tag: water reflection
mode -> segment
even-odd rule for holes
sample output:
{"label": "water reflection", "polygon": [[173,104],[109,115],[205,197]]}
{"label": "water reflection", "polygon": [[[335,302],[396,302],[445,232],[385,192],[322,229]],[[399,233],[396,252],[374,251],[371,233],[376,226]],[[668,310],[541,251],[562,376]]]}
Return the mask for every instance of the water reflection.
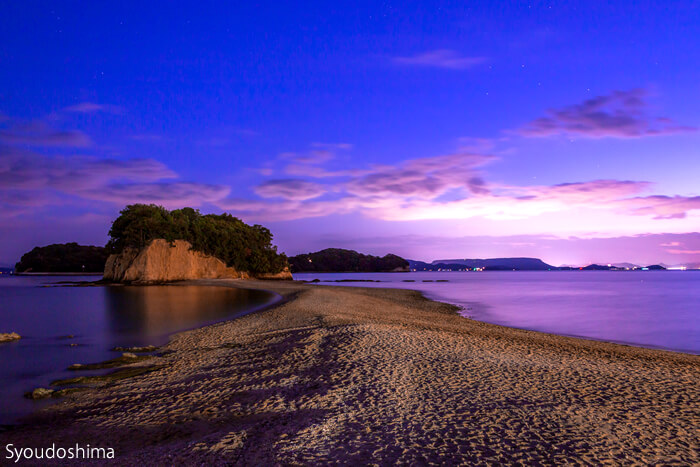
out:
{"label": "water reflection", "polygon": [[37,387],[47,387],[52,380],[76,376],[65,369],[71,364],[102,361],[119,355],[109,349],[118,346],[161,345],[167,343],[169,334],[237,317],[258,309],[280,298],[275,294],[263,291],[210,286],[41,287],[47,283],[56,282],[62,278],[33,277],[15,277],[0,280],[0,332],[16,331],[23,337],[19,341],[0,345],[0,424],[9,423],[30,412],[40,404],[22,397],[23,393]]}
{"label": "water reflection", "polygon": [[174,332],[201,326],[225,318],[229,319],[269,303],[271,299],[271,294],[263,291],[200,286],[156,286],[142,287],[127,286],[105,288],[107,317],[111,335],[128,342],[120,345],[147,345],[160,338]]}

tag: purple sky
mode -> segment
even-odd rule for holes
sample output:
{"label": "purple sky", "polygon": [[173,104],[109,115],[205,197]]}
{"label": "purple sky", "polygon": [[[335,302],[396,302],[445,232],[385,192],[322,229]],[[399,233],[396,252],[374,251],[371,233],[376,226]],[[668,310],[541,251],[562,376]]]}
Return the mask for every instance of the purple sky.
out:
{"label": "purple sky", "polygon": [[184,4],[179,9],[125,3],[118,8],[57,2],[52,8],[20,1],[0,7],[0,265],[10,265],[33,246],[72,241],[104,245],[112,218],[128,203],[158,203],[170,208],[193,206],[207,213],[225,211],[272,229],[279,249],[291,255],[329,247],[350,248],[373,254],[395,253],[413,259],[515,256],[536,256],[554,265],[599,262],[700,263],[700,11],[695,3],[619,2],[614,7],[575,2],[504,6],[500,2],[398,5],[369,3],[265,4],[220,10],[210,4]]}

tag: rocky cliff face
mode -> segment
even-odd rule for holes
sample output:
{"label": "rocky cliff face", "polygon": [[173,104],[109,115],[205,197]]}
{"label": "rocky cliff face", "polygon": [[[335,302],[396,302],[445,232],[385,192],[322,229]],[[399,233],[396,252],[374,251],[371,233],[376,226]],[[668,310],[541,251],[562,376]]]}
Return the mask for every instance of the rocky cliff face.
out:
{"label": "rocky cliff face", "polygon": [[[225,263],[217,258],[190,249],[190,243],[182,240],[176,240],[172,245],[164,239],[156,239],[143,249],[125,249],[120,255],[110,255],[105,265],[104,279],[117,282],[162,282],[197,279],[229,278],[246,279],[255,277],[247,272],[227,267]],[[270,279],[292,279],[291,273],[287,270],[277,274],[260,274],[255,278]]]}

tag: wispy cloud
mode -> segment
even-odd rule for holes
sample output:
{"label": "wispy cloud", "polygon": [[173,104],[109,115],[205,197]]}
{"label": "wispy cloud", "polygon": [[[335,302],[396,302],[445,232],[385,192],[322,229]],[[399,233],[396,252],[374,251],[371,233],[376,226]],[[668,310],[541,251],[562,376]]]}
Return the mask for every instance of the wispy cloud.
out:
{"label": "wispy cloud", "polygon": [[674,249],[668,249],[667,252],[672,254],[679,255],[700,255],[700,250],[694,250]]}
{"label": "wispy cloud", "polygon": [[[308,218],[337,213],[360,213],[369,218],[390,221],[457,220],[474,219],[501,221],[526,220],[545,215],[565,214],[573,216],[580,210],[602,212],[620,219],[643,217],[658,220],[682,219],[700,208],[700,196],[684,196],[644,195],[654,187],[650,182],[644,181],[606,179],[548,185],[511,185],[489,181],[485,167],[497,158],[490,155],[471,152],[458,152],[453,154],[407,160],[393,165],[376,165],[365,168],[334,171],[326,168],[326,158],[285,167],[287,173],[294,171],[298,177],[291,179],[272,179],[257,186],[254,191],[263,198],[277,198],[252,200],[225,200],[219,206],[258,219],[272,221]],[[585,230],[594,233],[599,226],[592,224],[590,216],[579,221],[577,231]],[[289,153],[288,159],[297,157]]]}
{"label": "wispy cloud", "polygon": [[483,193],[487,190],[476,169],[481,166],[491,161],[494,157],[468,153],[459,153],[450,155],[430,158],[413,159],[397,166],[378,166],[370,173],[351,180],[346,186],[347,192],[360,196],[389,196],[412,197],[417,196],[429,198],[437,197],[454,188],[463,188],[472,193]]}
{"label": "wispy cloud", "polygon": [[91,199],[107,201],[120,205],[135,203],[157,204],[172,208],[180,208],[184,206],[200,206],[204,203],[210,203],[220,201],[229,194],[230,188],[222,185],[182,182],[155,182],[153,183],[113,183],[103,186],[79,192],[80,196]]}
{"label": "wispy cloud", "polygon": [[687,217],[689,211],[700,210],[700,196],[669,196],[655,195],[653,196],[641,197],[623,200],[620,203],[625,210],[634,215],[651,216],[655,219],[659,220],[666,219],[682,219]]}
{"label": "wispy cloud", "polygon": [[77,104],[66,107],[63,111],[74,113],[78,113],[89,114],[93,113],[102,112],[116,114],[120,114],[124,113],[124,108],[119,106],[106,104],[99,104],[91,102],[82,102]]}
{"label": "wispy cloud", "polygon": [[47,156],[25,151],[2,149],[2,160],[0,167],[0,184],[5,189],[35,189],[48,188],[76,192],[85,188],[100,186],[111,180],[151,181],[177,177],[175,173],[156,160],[139,158],[126,160],[104,159],[87,156]]}
{"label": "wispy cloud", "polygon": [[545,116],[531,121],[516,132],[525,137],[546,137],[556,135],[566,135],[593,138],[613,137],[620,138],[633,138],[696,131],[696,127],[682,125],[666,117],[652,117],[646,114],[648,107],[646,100],[648,93],[641,88],[627,91],[614,91],[610,94],[589,99],[579,104],[556,109],[548,109]]}
{"label": "wispy cloud", "polygon": [[458,70],[470,68],[480,64],[486,61],[485,57],[467,56],[462,55],[455,50],[447,49],[439,49],[408,56],[399,56],[393,58],[393,62],[397,64],[411,66],[432,67]]}
{"label": "wispy cloud", "polygon": [[0,143],[8,145],[20,145],[36,147],[86,147],[92,144],[91,140],[85,133],[75,130],[63,130],[54,128],[42,121],[34,121],[26,122],[7,120],[11,123],[5,128],[0,128]]}
{"label": "wispy cloud", "polygon": [[295,179],[278,179],[276,180],[270,180],[263,183],[255,188],[255,192],[259,195],[265,198],[281,198],[291,200],[305,200],[318,197],[327,192],[326,188],[316,183]]}
{"label": "wispy cloud", "polygon": [[121,205],[137,202],[150,202],[179,207],[185,204],[199,206],[203,203],[221,200],[228,195],[230,188],[225,186],[178,181],[176,174],[161,162],[146,158],[118,159],[107,159],[89,156],[48,156],[10,148],[0,148],[0,184],[3,188],[0,200],[3,210],[2,217],[7,217],[9,213],[22,214],[28,206],[48,206],[65,204],[65,196],[72,197],[72,202],[87,201],[106,201]]}

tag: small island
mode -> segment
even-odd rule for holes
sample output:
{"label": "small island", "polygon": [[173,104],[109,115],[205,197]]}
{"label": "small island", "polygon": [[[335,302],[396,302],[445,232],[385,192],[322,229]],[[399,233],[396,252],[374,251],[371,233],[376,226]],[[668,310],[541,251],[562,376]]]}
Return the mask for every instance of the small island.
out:
{"label": "small island", "polygon": [[383,257],[362,254],[353,250],[329,248],[317,252],[299,255],[289,258],[292,272],[409,272],[409,262],[396,255],[388,254]]}
{"label": "small island", "polygon": [[286,256],[277,252],[276,247],[272,245],[272,233],[260,224],[251,226],[228,214],[214,215],[203,215],[197,210],[188,207],[171,211],[156,205],[133,204],[126,207],[112,224],[107,250],[111,253],[104,266],[104,280],[113,282],[152,283],[196,279],[224,278],[291,279]]}
{"label": "small island", "polygon": [[41,247],[36,247],[22,256],[20,261],[16,263],[15,268],[16,273],[101,273],[104,268],[109,252],[105,247],[83,245],[73,242],[62,244],[53,244]]}

